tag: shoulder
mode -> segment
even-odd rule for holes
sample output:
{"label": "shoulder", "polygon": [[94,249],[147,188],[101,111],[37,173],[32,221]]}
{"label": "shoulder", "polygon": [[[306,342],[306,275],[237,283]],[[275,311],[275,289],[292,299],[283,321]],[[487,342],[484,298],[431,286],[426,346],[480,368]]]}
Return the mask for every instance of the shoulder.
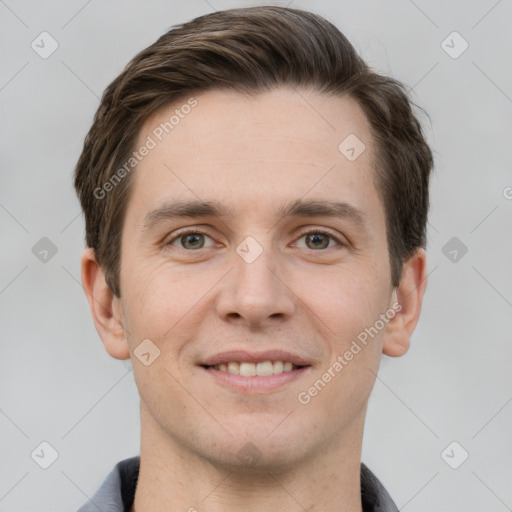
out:
{"label": "shoulder", "polygon": [[363,512],[398,512],[398,509],[387,491],[379,480],[365,464],[361,462],[361,495],[363,510]]}
{"label": "shoulder", "polygon": [[119,461],[105,479],[100,487],[92,497],[77,512],[97,512],[99,508],[103,512],[123,512],[130,509],[133,503],[140,465],[140,456]]}

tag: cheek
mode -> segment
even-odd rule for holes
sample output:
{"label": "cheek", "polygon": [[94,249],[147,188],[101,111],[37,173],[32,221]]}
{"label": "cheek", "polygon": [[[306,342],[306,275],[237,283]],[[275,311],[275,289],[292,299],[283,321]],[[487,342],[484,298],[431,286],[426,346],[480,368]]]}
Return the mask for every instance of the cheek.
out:
{"label": "cheek", "polygon": [[[132,366],[135,380],[141,399],[155,417],[165,417],[178,410],[181,414],[186,406],[186,401],[181,400],[183,394],[175,379],[179,377],[176,365],[180,351],[192,334],[190,321],[193,316],[190,311],[195,301],[182,282],[178,279],[163,278],[164,273],[161,268],[147,268],[125,279],[128,292],[125,296],[125,306],[128,323],[127,339],[133,355]],[[144,340],[150,340],[150,345],[145,341],[146,345],[140,345]],[[151,354],[144,360],[144,353]]]}
{"label": "cheek", "polygon": [[340,349],[349,341],[357,337],[360,331],[374,323],[384,311],[387,303],[386,294],[386,287],[383,282],[382,276],[372,274],[370,269],[356,271],[352,268],[338,269],[312,280],[314,286],[304,285],[299,288],[300,298],[315,315],[311,318],[316,318],[323,327],[322,330],[328,339],[335,340],[335,344],[340,344]]}
{"label": "cheek", "polygon": [[[160,278],[159,269],[152,269],[144,266],[136,268],[133,264],[130,268],[128,261],[124,268],[125,274],[122,281],[123,297],[126,312],[128,335],[132,351],[142,339],[149,338],[158,345],[163,333],[175,323],[174,317],[180,314],[179,308],[182,302],[176,300],[174,296],[176,293],[173,286],[166,285]],[[134,272],[129,272],[131,267]]]}
{"label": "cheek", "polygon": [[127,293],[124,298],[127,305],[127,314],[130,320],[130,329],[128,336],[132,350],[144,339],[149,338],[160,348],[163,356],[174,357],[184,343],[192,337],[202,319],[197,317],[197,313],[201,308],[202,304],[201,300],[214,285],[216,276],[209,277],[205,274],[189,276],[172,268],[168,263],[143,267],[141,261],[141,267],[125,280]]}
{"label": "cheek", "polygon": [[380,322],[380,315],[386,312],[388,303],[387,290],[381,276],[379,283],[368,271],[366,279],[355,275],[346,276],[342,279],[325,281],[322,292],[317,294],[315,310],[322,321],[328,328],[324,328],[329,354],[329,361],[322,369],[321,379],[328,383],[322,393],[322,398],[317,402],[317,406],[331,411],[333,416],[346,414],[353,415],[365,404],[373,386],[378,369],[382,351],[382,340],[385,329],[375,329],[376,322]]}

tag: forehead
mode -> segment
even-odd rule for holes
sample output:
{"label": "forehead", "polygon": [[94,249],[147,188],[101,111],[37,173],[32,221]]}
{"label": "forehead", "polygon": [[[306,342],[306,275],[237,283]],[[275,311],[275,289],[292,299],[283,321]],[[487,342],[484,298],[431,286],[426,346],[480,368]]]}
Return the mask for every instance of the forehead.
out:
{"label": "forehead", "polygon": [[[264,143],[266,148],[275,150],[272,155],[274,161],[279,152],[286,153],[287,161],[292,144],[298,160],[304,155],[309,160],[319,156],[322,163],[328,153],[333,159],[340,155],[339,144],[350,134],[354,135],[368,147],[372,146],[369,124],[363,111],[355,100],[347,96],[328,96],[317,91],[282,87],[268,92],[253,95],[221,90],[212,90],[185,98],[159,110],[147,119],[140,131],[138,142],[142,143],[147,135],[152,136],[157,144],[169,147],[173,144],[177,145],[185,142],[187,147],[208,150],[209,157],[221,158],[236,152],[239,157],[242,149],[247,160],[265,160],[259,144]],[[201,152],[186,157],[200,160]],[[372,147],[365,156],[369,159]],[[254,143],[257,136],[259,145]]]}
{"label": "forehead", "polygon": [[272,91],[250,96],[228,91],[212,90],[188,97],[158,111],[146,120],[139,133],[136,149],[148,144],[153,147],[135,168],[133,185],[136,192],[131,197],[129,208],[142,216],[150,209],[173,198],[188,198],[221,202],[240,214],[256,213],[264,214],[264,204],[275,212],[281,204],[287,204],[299,198],[342,200],[344,195],[352,196],[352,202],[366,202],[369,209],[377,207],[378,196],[374,187],[374,149],[369,124],[363,111],[353,99],[346,97],[331,97],[315,91],[280,88]]}

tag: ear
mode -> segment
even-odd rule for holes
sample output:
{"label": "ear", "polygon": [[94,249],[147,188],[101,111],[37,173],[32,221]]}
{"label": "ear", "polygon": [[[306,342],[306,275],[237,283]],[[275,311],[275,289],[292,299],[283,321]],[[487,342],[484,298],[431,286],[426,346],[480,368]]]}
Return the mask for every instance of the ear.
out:
{"label": "ear", "polygon": [[423,297],[426,287],[427,282],[426,263],[426,254],[424,250],[420,248],[404,264],[400,282],[398,286],[394,291],[392,301],[390,308],[395,310],[396,314],[389,322],[387,326],[382,350],[384,354],[393,357],[398,357],[404,355],[410,347],[410,338],[417,324],[420,314]]}
{"label": "ear", "polygon": [[82,283],[91,311],[94,323],[99,334],[108,353],[113,357],[117,359],[128,359],[130,355],[128,344],[125,334],[124,324],[120,299],[113,294],[106,282],[104,273],[97,263],[93,248],[88,248],[82,253],[81,264],[81,273]]}

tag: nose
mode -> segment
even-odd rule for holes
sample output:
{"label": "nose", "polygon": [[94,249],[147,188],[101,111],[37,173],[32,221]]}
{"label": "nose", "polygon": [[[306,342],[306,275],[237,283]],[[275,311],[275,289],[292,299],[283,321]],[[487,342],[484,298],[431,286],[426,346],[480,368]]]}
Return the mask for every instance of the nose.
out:
{"label": "nose", "polygon": [[271,254],[271,249],[264,248],[261,254],[252,262],[247,261],[237,253],[233,253],[233,269],[222,282],[216,306],[220,317],[231,322],[236,322],[252,327],[258,326],[263,327],[276,321],[281,322],[293,315],[296,305],[296,298],[292,290],[289,273],[284,270],[283,265],[279,265],[276,255]]}

